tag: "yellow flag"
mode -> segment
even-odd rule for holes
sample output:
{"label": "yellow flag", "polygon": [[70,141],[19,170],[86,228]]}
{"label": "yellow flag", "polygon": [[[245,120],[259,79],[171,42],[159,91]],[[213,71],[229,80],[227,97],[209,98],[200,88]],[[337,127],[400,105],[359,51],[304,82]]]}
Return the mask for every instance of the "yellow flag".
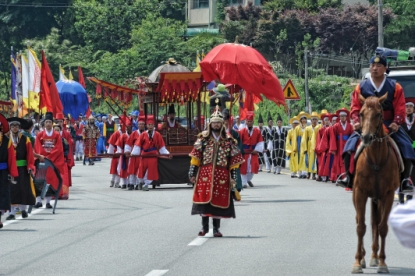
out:
{"label": "yellow flag", "polygon": [[69,80],[73,80],[74,79],[72,73],[71,68],[69,71]]}

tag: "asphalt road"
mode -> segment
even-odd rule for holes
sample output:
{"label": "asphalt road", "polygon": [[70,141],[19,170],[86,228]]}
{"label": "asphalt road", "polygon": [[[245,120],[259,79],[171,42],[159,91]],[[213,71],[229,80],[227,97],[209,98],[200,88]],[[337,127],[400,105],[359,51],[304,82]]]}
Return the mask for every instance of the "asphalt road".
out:
{"label": "asphalt road", "polygon": [[[59,201],[56,215],[48,209],[40,209],[28,218],[9,222],[0,231],[0,275],[150,275],[154,276],[163,275],[327,275],[349,275],[353,264],[357,241],[355,226],[355,213],[350,194],[332,184],[306,180],[292,179],[287,175],[261,173],[253,178],[255,187],[242,191],[242,201],[236,203],[236,219],[222,221],[221,230],[224,238],[196,237],[202,223],[200,217],[190,215],[192,190],[188,185],[166,185],[148,192],[109,188],[109,159],[92,166],[82,166],[79,161],[73,171],[73,184],[69,201]],[[387,261],[391,275],[415,275],[415,251],[402,247],[391,230],[388,235],[386,247]],[[368,261],[371,251],[370,221],[368,216],[365,243]],[[367,274],[376,274],[376,268],[368,268],[363,271]]]}

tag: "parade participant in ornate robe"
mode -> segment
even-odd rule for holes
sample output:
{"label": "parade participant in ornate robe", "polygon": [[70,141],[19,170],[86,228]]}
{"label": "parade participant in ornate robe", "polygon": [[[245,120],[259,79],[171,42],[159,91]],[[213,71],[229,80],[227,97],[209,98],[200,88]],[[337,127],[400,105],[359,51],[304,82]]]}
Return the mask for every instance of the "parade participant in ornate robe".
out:
{"label": "parade participant in ornate robe", "polygon": [[331,155],[329,152],[329,144],[327,134],[325,138],[325,134],[330,126],[331,122],[330,123],[331,115],[332,114],[326,113],[325,114],[321,114],[322,126],[318,131],[312,141],[316,141],[315,142],[312,147],[314,147],[315,153],[317,157],[318,169],[318,173],[317,171],[318,176],[316,180],[320,182],[321,181],[326,182],[330,175],[331,166],[330,165]]}
{"label": "parade participant in ornate robe", "polygon": [[[401,125],[403,129],[408,135],[411,138],[412,142],[412,146],[415,151],[415,125],[414,127],[415,119],[414,108],[415,102],[415,98],[407,98],[406,101],[406,116],[405,121],[406,122]],[[399,200],[400,204],[404,204],[405,200],[405,196],[403,193],[399,193]],[[415,171],[412,167],[411,177],[412,181],[415,181]],[[407,196],[406,194],[407,201],[412,199],[413,197],[412,195],[408,194]]]}
{"label": "parade participant in ornate robe", "polygon": [[83,131],[84,147],[84,152],[85,156],[84,161],[84,166],[85,164],[85,159],[88,158],[89,164],[90,165],[94,165],[93,158],[90,157],[95,157],[97,154],[96,149],[97,143],[98,137],[99,139],[100,133],[99,129],[95,124],[95,118],[91,115],[88,120],[88,124],[84,127]]}
{"label": "parade participant in ornate robe", "polygon": [[[119,186],[120,178],[117,169],[118,169],[119,157],[120,156],[114,156],[116,157],[112,157],[111,161],[110,170],[111,179],[110,183],[110,187],[121,188],[120,184]],[[125,131],[125,127],[121,120],[121,129],[113,133],[108,140],[108,149],[107,153],[109,154],[113,154],[116,152],[117,148],[116,144],[118,140]]]}
{"label": "parade participant in ornate robe", "polygon": [[84,152],[84,147],[83,134],[84,124],[80,123],[82,122],[81,118],[83,117],[81,115],[80,118],[78,121],[77,120],[74,126],[76,134],[75,149],[75,153],[76,161],[83,160]]}
{"label": "parade participant in ornate robe", "polygon": [[305,159],[307,171],[307,179],[310,179],[312,173],[312,180],[316,180],[317,165],[315,152],[312,145],[315,144],[316,134],[318,132],[318,128],[317,124],[319,119],[317,112],[312,112],[311,116],[311,125],[306,127],[302,137],[301,148],[301,152],[305,155]]}
{"label": "parade participant in ornate robe", "polygon": [[270,112],[268,112],[268,124],[264,129],[262,135],[264,142],[264,154],[263,152],[264,160],[266,165],[266,169],[268,173],[271,173],[272,166],[273,162],[272,163],[273,142],[274,135],[273,122]]}
{"label": "parade participant in ornate robe", "polygon": [[119,176],[122,181],[122,185],[121,189],[125,189],[132,190],[134,189],[134,185],[129,183],[128,180],[128,166],[130,159],[127,155],[124,155],[124,149],[131,135],[132,131],[132,123],[129,117],[124,117],[122,121],[125,125],[126,129],[126,132],[121,135],[116,143],[117,149],[116,153],[121,155],[119,158],[118,166],[117,171]]}
{"label": "parade participant in ornate robe", "polygon": [[[63,173],[66,169],[64,158],[64,152],[61,135],[53,130],[53,115],[51,112],[47,112],[45,116],[44,125],[45,123],[45,130],[38,133],[35,143],[35,152],[40,155],[39,160],[43,163],[44,158],[48,158],[54,165],[58,169],[61,174],[62,180],[66,177]],[[54,172],[50,169],[48,169],[46,177],[46,182],[52,186],[56,191],[59,183]],[[37,203],[33,206],[36,208],[42,207],[42,201],[40,196],[37,196],[36,199]],[[46,208],[52,208],[52,205],[50,203],[51,197],[46,197]]]}
{"label": "parade participant in ornate robe", "polygon": [[[336,111],[336,114],[341,120],[330,128],[330,151],[334,156],[332,171],[338,177],[346,172],[344,162],[343,164],[342,156],[343,150],[345,146],[347,141],[354,131],[352,126],[349,122],[349,113],[348,109],[343,108]],[[350,190],[347,186],[346,189],[348,191]]]}
{"label": "parade participant in ornate robe", "polygon": [[56,131],[60,135],[62,142],[63,150],[63,154],[65,162],[64,171],[60,171],[62,178],[62,189],[60,190],[59,199],[63,199],[65,200],[69,199],[69,188],[70,186],[68,174],[68,170],[67,161],[69,157],[70,146],[68,141],[62,136],[62,130],[63,130],[62,126],[56,123],[55,123],[53,127],[54,131]]}
{"label": "parade participant in ornate robe", "polygon": [[258,173],[259,165],[258,156],[258,152],[263,152],[264,148],[264,142],[259,128],[253,127],[254,114],[251,110],[247,112],[246,121],[247,127],[241,130],[240,131],[240,136],[243,144],[244,150],[244,158],[245,162],[242,164],[241,169],[242,183],[244,188],[247,188],[247,183],[250,187],[254,186],[252,182],[253,176]]}
{"label": "parade participant in ornate robe", "polygon": [[181,124],[176,121],[176,114],[173,103],[169,107],[168,113],[167,122],[163,122],[161,129],[168,129],[166,130],[173,128],[180,128],[182,127]]}
{"label": "parade participant in ornate robe", "polygon": [[274,170],[274,174],[280,174],[281,172],[281,168],[285,168],[285,163],[286,153],[285,151],[286,147],[285,142],[286,144],[287,131],[286,129],[282,127],[282,119],[280,115],[278,113],[277,121],[277,125],[274,129],[273,146],[273,152],[272,154]]}
{"label": "parade participant in ornate robe", "polygon": [[[263,119],[261,114],[259,114],[258,121],[258,126],[264,141],[265,137],[266,133],[265,134],[265,129],[263,125]],[[259,172],[261,172],[263,171],[263,167],[265,164],[264,153],[262,152],[258,152],[258,157],[260,166],[259,167]],[[237,132],[239,130],[238,127],[234,128]],[[239,116],[237,116],[238,118],[237,120],[239,121]],[[239,126],[239,123],[238,124]]]}
{"label": "parade participant in ornate robe", "polygon": [[[72,169],[75,165],[73,151],[73,143],[72,136],[69,129],[65,126],[63,114],[62,113],[58,113],[56,114],[55,123],[59,125],[60,125],[61,131],[60,129],[60,134],[62,138],[64,138],[68,145],[67,154],[65,157],[65,163],[67,167],[67,181],[64,181],[64,183],[67,183],[67,186],[70,187],[72,186],[72,176],[71,171]],[[62,196],[58,199],[68,199],[67,197],[63,196]],[[69,187],[68,189],[68,196],[69,194]],[[63,145],[65,149],[65,145],[63,144]]]}
{"label": "parade participant in ornate robe", "polygon": [[286,144],[285,142],[286,150],[286,156],[288,157],[289,161],[289,167],[291,174],[291,178],[295,178],[297,177],[298,165],[298,159],[297,154],[298,156],[297,147],[297,140],[295,136],[296,127],[300,124],[299,117],[295,116],[289,120],[292,127],[287,133]]}
{"label": "parade participant in ornate robe", "polygon": [[[358,84],[352,94],[351,111],[351,116],[354,123],[353,128],[357,131],[361,129],[360,120],[360,112],[363,104],[363,100],[371,96],[380,97],[387,95],[382,105],[383,113],[383,124],[392,132],[391,137],[396,143],[399,148],[403,158],[404,164],[404,170],[401,174],[401,186],[400,188],[403,193],[413,193],[413,187],[410,178],[412,166],[415,161],[415,153],[412,147],[412,141],[405,133],[403,129],[399,126],[404,123],[406,117],[404,92],[401,85],[394,80],[386,77],[387,65],[387,61],[385,57],[376,56],[371,59],[370,64],[370,71],[371,77]],[[353,167],[354,163],[351,155],[355,152],[360,137],[357,133],[353,133],[346,145],[343,153],[344,163],[349,165],[344,169],[348,172],[343,179],[338,181],[338,185],[344,187],[346,186],[351,187],[352,181],[350,181],[354,171]]]}
{"label": "parade participant in ornate robe", "polygon": [[[169,151],[166,149],[164,141],[160,133],[154,130],[154,125],[155,121],[153,115],[147,115],[147,131],[143,132],[135,144],[131,154],[144,156],[149,155],[157,155],[157,153],[164,154],[169,154]],[[144,191],[148,191],[148,185],[153,181],[158,180],[158,157],[157,156],[153,157],[143,157],[140,163],[139,171],[138,176],[140,182],[139,189],[143,189]]]}
{"label": "parade participant in ornate robe", "polygon": [[[33,205],[35,202],[34,188],[30,178],[30,172],[35,170],[34,166],[33,151],[29,138],[19,133],[22,123],[27,128],[28,121],[15,117],[9,119],[5,123],[3,120],[4,116],[1,120],[1,126],[9,121],[10,125],[10,132],[9,137],[5,136],[0,133],[2,139],[1,141],[0,150],[2,155],[13,154],[14,156],[14,160],[17,172],[14,176],[15,177],[13,182],[9,182],[6,177],[4,184],[8,184],[7,196],[9,197],[7,200],[7,208],[0,208],[0,218],[1,216],[1,211],[10,210],[9,216],[5,220],[15,220],[16,209],[19,205],[22,212],[22,217],[25,218],[28,216],[26,209],[28,205]],[[4,194],[0,193],[0,203],[4,203],[3,198]],[[7,148],[8,144],[10,144],[10,149],[4,152],[4,148]],[[7,170],[9,160],[8,162],[3,163]],[[0,184],[0,191],[3,192],[2,182]],[[2,226],[0,221],[0,228]],[[4,143],[6,147],[3,146]]]}
{"label": "parade participant in ornate robe", "polygon": [[298,125],[295,129],[294,136],[296,140],[297,149],[293,149],[297,152],[298,164],[298,172],[299,178],[306,179],[308,174],[307,170],[306,159],[306,153],[304,153],[301,149],[301,147],[302,137],[305,131],[307,124],[307,120],[310,116],[309,114],[303,111],[297,116],[300,118],[300,125]]}
{"label": "parade participant in ornate robe", "polygon": [[112,119],[112,114],[108,114],[108,118],[104,124],[104,127],[103,136],[105,136],[106,140],[106,146],[109,147],[109,140],[112,135],[117,132],[117,124]]}
{"label": "parade participant in ornate robe", "polygon": [[[138,140],[140,135],[145,131],[145,116],[139,116],[138,121],[138,129],[135,131],[133,131],[126,143],[124,147],[124,151],[127,157],[128,156],[129,156],[135,144]],[[138,175],[141,158],[139,157],[134,157],[136,158],[131,158],[129,159],[128,170],[129,184],[135,186],[135,190],[139,190],[139,184],[137,175]]]}
{"label": "parade participant in ornate robe", "polygon": [[11,211],[10,185],[10,180],[15,181],[12,179],[18,177],[18,169],[16,165],[16,158],[12,141],[9,137],[5,134],[9,132],[9,126],[8,122],[4,116],[0,112],[0,228],[4,227],[1,221],[1,216],[7,211]]}
{"label": "parade participant in ornate robe", "polygon": [[97,119],[95,123],[98,128],[100,132],[100,135],[97,141],[97,154],[101,154],[105,153],[106,149],[105,144],[105,137],[103,136],[104,130],[104,124],[102,120],[102,115],[100,114],[99,113],[96,117]]}
{"label": "parade participant in ornate robe", "polygon": [[[220,218],[235,218],[235,211],[233,201],[233,195],[236,183],[237,175],[237,169],[244,160],[239,149],[234,139],[227,135],[223,122],[223,117],[218,108],[211,116],[208,129],[200,134],[190,154],[191,160],[191,165],[189,171],[189,177],[192,184],[194,182],[192,215],[198,215],[202,216],[202,229],[197,236],[205,236],[209,231],[209,217],[213,217],[213,237],[222,237],[220,230]],[[258,135],[260,135],[258,128]]]}
{"label": "parade participant in ornate robe", "polygon": [[[224,109],[222,112],[224,121],[224,125],[227,133],[229,135],[235,140],[239,150],[241,151],[241,154],[243,154],[243,145],[238,131],[237,131],[231,127],[232,125],[233,119],[230,115],[229,109]],[[242,184],[242,180],[240,172],[240,171],[239,167],[236,171],[237,178],[236,181],[236,189],[240,192],[243,188]]]}

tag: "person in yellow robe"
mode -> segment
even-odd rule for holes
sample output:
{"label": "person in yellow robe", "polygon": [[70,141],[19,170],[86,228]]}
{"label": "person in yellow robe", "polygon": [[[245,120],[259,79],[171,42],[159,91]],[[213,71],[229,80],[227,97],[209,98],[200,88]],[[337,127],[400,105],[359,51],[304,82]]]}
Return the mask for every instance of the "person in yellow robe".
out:
{"label": "person in yellow robe", "polygon": [[297,143],[297,147],[298,148],[294,149],[298,154],[297,153],[298,163],[298,170],[299,178],[304,179],[306,179],[308,171],[307,170],[306,159],[306,155],[301,149],[302,137],[305,131],[307,124],[307,119],[311,117],[310,116],[309,114],[303,111],[296,116],[300,118],[300,124],[295,128],[294,135],[295,139]]}
{"label": "person in yellow robe", "polygon": [[307,175],[307,179],[310,179],[312,173],[312,180],[316,180],[317,165],[316,161],[315,146],[313,150],[313,146],[315,143],[316,136],[319,128],[317,123],[320,117],[317,112],[312,112],[311,116],[311,125],[306,127],[303,133],[301,145],[301,153],[305,154],[305,159]]}
{"label": "person in yellow robe", "polygon": [[288,131],[285,145],[286,147],[286,155],[289,159],[289,167],[291,174],[291,178],[293,178],[297,177],[298,166],[298,162],[297,153],[293,150],[297,148],[297,142],[295,138],[294,137],[295,128],[298,126],[299,122],[299,118],[295,115],[294,117],[290,119],[290,124],[292,125],[292,129]]}

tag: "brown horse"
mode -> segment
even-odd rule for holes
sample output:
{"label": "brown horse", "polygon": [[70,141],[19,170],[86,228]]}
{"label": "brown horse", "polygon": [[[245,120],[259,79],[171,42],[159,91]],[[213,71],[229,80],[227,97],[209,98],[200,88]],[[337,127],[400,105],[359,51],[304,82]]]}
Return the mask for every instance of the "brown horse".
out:
{"label": "brown horse", "polygon": [[[356,215],[358,243],[354,266],[351,273],[363,273],[362,268],[366,267],[363,239],[366,231],[365,218],[367,199],[371,198],[372,249],[372,253],[370,262],[370,266],[378,266],[377,273],[389,273],[388,268],[385,262],[385,240],[387,235],[388,229],[387,221],[394,201],[394,193],[400,184],[400,174],[398,161],[390,144],[390,138],[385,133],[383,126],[382,104],[387,97],[387,94],[379,98],[373,97],[364,98],[360,95],[359,99],[363,106],[359,114],[361,123],[362,133],[361,138],[364,148],[357,161],[353,189],[353,201],[356,211]],[[378,255],[379,247],[379,235],[381,239],[380,252]]]}

